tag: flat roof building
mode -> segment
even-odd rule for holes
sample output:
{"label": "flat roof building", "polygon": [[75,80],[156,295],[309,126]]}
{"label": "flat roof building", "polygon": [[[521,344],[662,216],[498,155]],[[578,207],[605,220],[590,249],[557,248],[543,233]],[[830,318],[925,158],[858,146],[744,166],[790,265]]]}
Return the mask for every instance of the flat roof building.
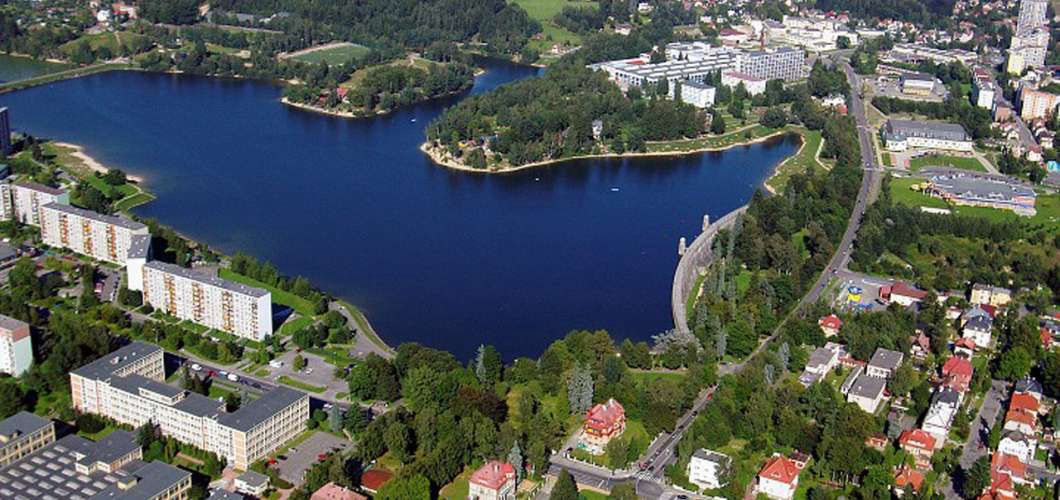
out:
{"label": "flat roof building", "polygon": [[960,124],[891,119],[887,121],[884,131],[884,137],[888,149],[892,151],[903,151],[911,147],[945,150],[972,151],[972,140]]}
{"label": "flat roof building", "polygon": [[805,52],[801,49],[784,47],[775,49],[745,52],[740,54],[737,60],[737,71],[755,77],[767,80],[781,79],[788,82],[805,78]]}
{"label": "flat roof building", "polygon": [[32,340],[29,325],[22,321],[0,314],[0,373],[5,373],[15,377],[21,376],[33,364]]}
{"label": "flat roof building", "polygon": [[135,427],[151,422],[158,426],[162,434],[226,458],[229,464],[244,470],[305,430],[309,415],[309,399],[307,394],[281,386],[244,405],[235,412],[224,412],[224,403],[164,383],[164,361],[162,348],[142,343],[134,343],[72,372],[70,376],[73,407],[77,410],[102,415],[123,424]]}
{"label": "flat roof building", "polygon": [[143,288],[144,302],[170,315],[241,337],[260,342],[273,333],[272,321],[271,293],[266,290],[215,277],[205,276],[183,267],[152,260],[143,265]]}
{"label": "flat roof building", "polygon": [[99,260],[125,266],[132,243],[133,236],[149,236],[148,226],[125,218],[107,215],[55,202],[43,205],[42,213],[44,222],[41,226],[41,236],[44,243],[52,247],[64,248]]}
{"label": "flat roof building", "polygon": [[21,182],[17,183],[0,183],[0,218],[7,220],[13,219],[19,223],[39,227],[44,219],[43,212],[43,207],[50,203],[69,205],[69,194],[63,190],[30,182]]}
{"label": "flat roof building", "polygon": [[56,440],[55,427],[52,421],[25,411],[20,412],[0,422],[0,467],[4,467],[17,460],[40,449]]}
{"label": "flat roof building", "polygon": [[96,442],[74,435],[68,435],[0,469],[0,498],[36,500],[174,500],[186,498],[191,485],[191,473],[157,461],[149,463],[142,461],[142,451],[133,433],[119,430]]}

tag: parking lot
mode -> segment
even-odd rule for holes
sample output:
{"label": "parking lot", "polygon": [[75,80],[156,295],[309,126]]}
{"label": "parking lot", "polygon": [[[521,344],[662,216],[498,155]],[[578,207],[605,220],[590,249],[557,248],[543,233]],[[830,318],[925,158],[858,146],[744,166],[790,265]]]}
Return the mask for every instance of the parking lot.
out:
{"label": "parking lot", "polygon": [[336,451],[345,451],[353,448],[352,442],[325,432],[317,432],[301,444],[291,449],[284,455],[284,459],[278,459],[277,467],[280,477],[285,480],[297,485],[302,483],[304,474],[311,466],[319,461],[321,455]]}
{"label": "parking lot", "polygon": [[[329,395],[348,390],[345,380],[333,378],[335,367],[319,356],[305,352],[299,353],[292,350],[283,354],[276,359],[284,364],[279,368],[269,367],[271,372],[267,379],[278,384],[279,376],[285,376],[303,383],[319,387],[327,387],[328,391],[321,395]],[[295,371],[293,367],[294,358],[300,354],[307,360],[306,368],[301,371]]]}
{"label": "parking lot", "polygon": [[[834,302],[835,306],[844,310],[852,310],[858,308],[870,311],[876,311],[885,309],[886,305],[878,300],[880,288],[885,285],[893,285],[893,280],[878,278],[846,271],[837,276],[840,284]],[[850,287],[855,287],[861,290],[860,297],[850,292]],[[853,298],[859,298],[861,302],[854,304]]]}

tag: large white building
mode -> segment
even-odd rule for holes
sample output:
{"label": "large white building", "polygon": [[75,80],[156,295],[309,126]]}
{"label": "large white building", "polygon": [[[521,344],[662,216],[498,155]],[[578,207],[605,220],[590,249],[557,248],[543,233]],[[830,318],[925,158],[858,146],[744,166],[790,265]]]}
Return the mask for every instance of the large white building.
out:
{"label": "large white building", "polygon": [[1048,0],[1021,0],[1017,24],[1017,34],[1026,33],[1046,25],[1046,20]]}
{"label": "large white building", "polygon": [[35,226],[40,226],[43,219],[43,207],[50,203],[69,204],[69,194],[62,190],[34,183],[2,183],[0,187],[0,219],[7,220],[13,219],[20,223]]}
{"label": "large white building", "polygon": [[765,92],[767,83],[766,79],[749,75],[735,71],[726,71],[721,74],[721,81],[722,85],[728,86],[734,89],[742,83],[750,96],[754,96]]}
{"label": "large white building", "polygon": [[650,63],[650,55],[645,54],[637,58],[611,61],[590,65],[590,68],[606,71],[611,79],[625,92],[633,87],[640,87],[656,84],[663,80],[667,80],[671,89],[678,82],[692,81],[703,83],[711,73],[728,70],[736,67],[738,51],[723,47],[713,47],[701,42],[693,42],[684,44],[670,44],[667,48],[667,61],[656,63]]}
{"label": "large white building", "polygon": [[132,235],[126,259],[127,283],[127,289],[138,291],[143,291],[143,270],[145,265],[151,258],[151,235]]}
{"label": "large white building", "polygon": [[52,247],[63,248],[104,261],[125,266],[134,236],[149,236],[148,227],[141,223],[124,218],[107,215],[55,202],[42,206],[43,222],[41,226],[41,236],[44,243]]}
{"label": "large white building", "polygon": [[903,120],[892,120],[886,122],[884,136],[888,150],[895,151],[904,151],[909,148],[922,148],[942,150],[965,151],[971,151],[973,144],[971,139],[962,127],[958,124]]}
{"label": "large white building", "polygon": [[972,101],[976,106],[984,109],[993,110],[996,91],[996,87],[989,72],[983,68],[977,68],[973,71],[974,83],[971,96]]}
{"label": "large white building", "polygon": [[226,413],[222,402],[164,384],[164,354],[160,347],[142,343],[133,343],[70,373],[72,405],[78,411],[102,415],[120,423],[136,427],[152,421],[163,434],[221,456],[236,468],[245,470],[253,463],[265,457],[305,430],[309,415],[309,399],[307,394],[281,386],[244,405],[235,412]]}
{"label": "large white building", "polygon": [[1013,35],[1010,42],[1010,59],[1016,55],[1022,64],[1010,69],[1019,69],[1018,72],[1022,72],[1022,68],[1039,68],[1045,65],[1045,59],[1048,51],[1050,39],[1050,34],[1048,30],[1039,28],[1029,31]]}
{"label": "large white building", "polygon": [[15,377],[22,375],[33,364],[33,352],[29,324],[4,315],[0,315],[0,373],[5,373]]}
{"label": "large white building", "polygon": [[784,15],[782,23],[770,20],[765,21],[764,29],[770,42],[801,47],[812,52],[828,51],[837,49],[841,39],[845,38],[850,47],[856,46],[859,42],[859,35],[840,22],[823,18],[806,18]]}
{"label": "large white building", "polygon": [[220,278],[204,276],[186,268],[156,261],[152,261],[142,265],[144,302],[159,310],[176,317],[256,341],[262,341],[272,333],[271,293],[263,289],[248,286]]}
{"label": "large white building", "polygon": [[689,481],[702,489],[714,489],[723,487],[726,482],[726,478],[731,462],[731,458],[724,454],[701,448],[693,452],[686,470]]}
{"label": "large white building", "polygon": [[804,50],[787,47],[774,49],[754,51],[741,53],[737,62],[737,71],[741,73],[766,80],[780,79],[786,81],[798,80],[806,77],[805,66],[805,54]]}
{"label": "large white building", "polygon": [[715,100],[715,95],[716,91],[715,87],[703,83],[692,81],[686,81],[678,84],[680,91],[680,97],[681,101],[691,104],[698,108],[706,108],[713,107]]}

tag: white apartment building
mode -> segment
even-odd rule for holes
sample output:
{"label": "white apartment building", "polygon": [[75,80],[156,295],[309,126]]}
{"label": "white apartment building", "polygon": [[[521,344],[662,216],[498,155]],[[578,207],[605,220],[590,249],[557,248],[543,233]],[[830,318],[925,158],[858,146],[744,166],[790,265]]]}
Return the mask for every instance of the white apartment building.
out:
{"label": "white apartment building", "polygon": [[1017,24],[1017,33],[1025,33],[1041,27],[1046,24],[1047,8],[1048,4],[1047,0],[1021,0]]}
{"label": "white apartment building", "polygon": [[126,259],[127,282],[126,286],[131,290],[139,291],[143,291],[143,269],[146,264],[151,258],[151,237],[149,234],[143,235],[137,234],[131,236]]}
{"label": "white apartment building", "polygon": [[770,42],[801,47],[812,52],[817,52],[837,49],[841,38],[845,38],[851,47],[858,45],[859,41],[859,35],[845,26],[843,23],[823,18],[806,18],[785,15],[782,22],[767,20],[765,24],[765,30]]}
{"label": "white apartment building", "polygon": [[737,71],[748,75],[766,80],[780,79],[786,81],[798,80],[806,77],[805,66],[805,55],[804,50],[787,47],[782,48],[747,52],[741,53],[737,61]]}
{"label": "white apartment building", "polygon": [[742,83],[750,96],[754,96],[765,92],[767,83],[766,79],[757,77],[734,71],[727,71],[721,73],[721,81],[722,85],[728,86],[734,89]]}
{"label": "white apartment building", "polygon": [[971,95],[973,104],[981,108],[992,110],[996,92],[996,87],[990,77],[989,72],[980,68],[976,68],[974,75],[974,84]]}
{"label": "white apartment building", "polygon": [[1044,29],[1035,29],[1033,30],[1013,35],[1010,42],[1010,56],[1014,55],[1018,55],[1022,63],[1021,70],[1028,67],[1033,68],[1039,68],[1045,65],[1045,58],[1049,47],[1050,37],[1049,31]]}
{"label": "white apartment building", "polygon": [[271,293],[265,290],[214,277],[204,276],[176,265],[154,261],[143,264],[143,293],[145,302],[169,315],[256,341],[262,341],[272,333]]}
{"label": "white apartment building", "polygon": [[701,42],[693,42],[670,48],[676,44],[670,44],[667,49],[669,58],[666,62],[650,63],[650,56],[646,54],[636,58],[604,62],[590,65],[590,69],[606,71],[611,79],[625,92],[634,87],[656,84],[664,79],[668,81],[671,90],[676,83],[685,81],[704,82],[710,74],[735,68],[738,51],[723,47],[713,47]]}
{"label": "white apartment building", "polygon": [[43,222],[41,229],[41,236],[44,243],[52,247],[63,248],[104,261],[122,265],[126,264],[133,236],[149,236],[148,227],[141,223],[124,218],[100,214],[96,212],[58,203],[50,203],[42,206]]}
{"label": "white apartment building", "polygon": [[1020,92],[1021,106],[1020,115],[1023,120],[1031,120],[1048,116],[1053,114],[1060,105],[1060,95],[1030,88],[1031,87],[1023,87]]}
{"label": "white apartment building", "polygon": [[692,81],[679,82],[681,101],[688,103],[698,108],[707,108],[714,106],[716,89],[712,86],[703,83]]}
{"label": "white apartment building", "polygon": [[725,477],[731,464],[731,458],[724,454],[701,448],[693,452],[686,471],[689,481],[702,489],[714,489],[723,487],[726,482]]}
{"label": "white apartment building", "polygon": [[233,413],[224,412],[224,403],[164,383],[163,351],[159,347],[141,343],[134,343],[70,373],[73,407],[79,411],[98,414],[135,427],[151,422],[158,426],[162,434],[221,456],[236,468],[245,470],[253,463],[263,458],[305,430],[309,415],[309,395],[284,387],[279,387],[248,403]]}
{"label": "white apartment building", "polygon": [[943,123],[891,119],[887,121],[884,131],[884,137],[887,149],[891,151],[904,151],[910,148],[922,148],[942,150],[965,151],[972,151],[973,141],[959,124]]}
{"label": "white apartment building", "polygon": [[43,219],[43,207],[50,203],[56,203],[69,205],[69,194],[62,190],[34,183],[2,183],[0,187],[0,218],[6,220],[13,219],[20,223],[35,226],[40,226]]}
{"label": "white apartment building", "polygon": [[29,325],[22,321],[0,314],[0,373],[5,373],[15,377],[21,376],[33,363],[32,343]]}

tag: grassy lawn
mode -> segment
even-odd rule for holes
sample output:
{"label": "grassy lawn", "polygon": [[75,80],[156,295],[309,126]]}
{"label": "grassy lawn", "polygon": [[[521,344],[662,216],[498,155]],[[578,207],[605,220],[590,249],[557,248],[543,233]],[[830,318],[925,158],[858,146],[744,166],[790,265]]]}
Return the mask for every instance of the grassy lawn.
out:
{"label": "grassy lawn", "polygon": [[103,429],[95,433],[87,433],[82,431],[78,431],[78,435],[92,441],[97,441],[107,436],[117,430],[117,427],[111,424],[107,424]]}
{"label": "grassy lawn", "polygon": [[512,0],[525,10],[531,18],[541,23],[544,40],[531,40],[531,46],[543,52],[548,49],[554,44],[565,42],[569,42],[576,45],[581,43],[580,36],[556,25],[552,21],[554,17],[562,11],[564,7],[596,7],[596,2],[581,0]]}
{"label": "grassy lawn", "polygon": [[704,149],[728,147],[738,143],[747,142],[747,134],[749,130],[752,139],[758,138],[773,134],[785,129],[771,129],[762,125],[755,125],[745,130],[736,131],[717,136],[711,136],[694,139],[648,143],[647,148],[648,152],[687,152]]}
{"label": "grassy lawn", "polygon": [[119,44],[130,49],[134,41],[143,37],[143,35],[130,32],[110,32],[90,35],[85,35],[77,39],[66,43],[60,46],[60,50],[69,55],[73,54],[78,44],[83,40],[87,41],[93,51],[97,51],[102,47],[106,47],[116,56],[118,52]]}
{"label": "grassy lawn", "polygon": [[354,363],[354,360],[345,349],[333,347],[327,348],[310,348],[304,351],[321,357],[328,363],[338,367],[344,368]]}
{"label": "grassy lawn", "polygon": [[471,467],[465,467],[462,473],[451,482],[440,489],[438,496],[439,500],[464,500],[468,498],[469,488],[469,477],[473,474],[475,469]]}
{"label": "grassy lawn", "polygon": [[954,214],[982,217],[993,221],[1006,220],[1014,220],[1053,228],[1055,232],[1060,230],[1060,195],[1045,195],[1040,192],[1036,203],[1037,213],[1031,217],[1022,217],[1008,210],[997,209],[986,207],[952,206],[942,200],[912,190],[908,187],[923,181],[919,179],[905,178],[892,178],[891,183],[891,196],[895,202],[915,207],[922,206],[937,208],[946,208],[952,210]]}
{"label": "grassy lawn", "polygon": [[778,166],[774,175],[766,181],[766,185],[770,187],[777,192],[781,192],[789,179],[793,174],[805,171],[808,167],[819,168],[825,168],[822,164],[816,160],[816,154],[822,143],[821,131],[798,129],[803,139],[803,144],[795,155],[787,159]]}
{"label": "grassy lawn", "polygon": [[278,333],[282,338],[293,334],[312,324],[314,320],[309,317],[301,316],[296,319],[287,321],[279,328]]}
{"label": "grassy lawn", "polygon": [[247,285],[265,289],[271,293],[273,302],[279,304],[290,307],[303,316],[312,317],[314,312],[314,307],[309,301],[303,298],[253,279],[249,277],[238,274],[228,269],[221,268],[219,272],[219,277]]}
{"label": "grassy lawn", "polygon": [[599,492],[593,490],[585,489],[580,489],[579,492],[579,498],[586,500],[605,500],[609,498],[609,496]]}
{"label": "grassy lawn", "polygon": [[233,392],[229,390],[216,383],[211,383],[209,390],[208,397],[214,399],[226,397]]}
{"label": "grassy lawn", "polygon": [[921,156],[910,160],[909,169],[914,172],[926,167],[948,167],[975,171],[986,172],[986,170],[980,162],[975,158],[946,155],[930,155],[928,156]]}
{"label": "grassy lawn", "polygon": [[154,195],[145,192],[141,192],[120,200],[113,205],[116,211],[127,211],[131,209],[147,203],[155,199]]}
{"label": "grassy lawn", "polygon": [[682,373],[660,372],[639,371],[630,371],[630,374],[638,384],[643,384],[647,382],[659,379],[668,379],[680,383],[684,378],[686,376]]}
{"label": "grassy lawn", "polygon": [[695,280],[686,302],[686,315],[690,317],[692,314],[699,296],[702,285],[705,279],[705,275],[698,275]]}
{"label": "grassy lawn", "polygon": [[354,58],[360,57],[369,52],[369,48],[361,45],[350,43],[343,43],[345,44],[318,50],[292,57],[289,59],[307,63],[317,63],[325,61],[330,65],[336,65],[343,64]]}
{"label": "grassy lawn", "polygon": [[278,379],[279,382],[301,390],[313,393],[322,393],[326,391],[326,387],[315,386],[292,379],[285,375],[281,375]]}

